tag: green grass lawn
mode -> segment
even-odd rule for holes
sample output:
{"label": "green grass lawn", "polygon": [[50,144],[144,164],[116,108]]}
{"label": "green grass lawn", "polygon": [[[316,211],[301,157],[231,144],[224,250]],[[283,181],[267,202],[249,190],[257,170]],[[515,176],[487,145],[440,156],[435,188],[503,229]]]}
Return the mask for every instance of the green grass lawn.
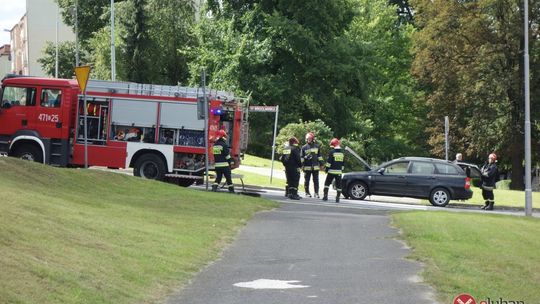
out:
{"label": "green grass lawn", "polygon": [[[243,180],[246,185],[253,185],[257,186],[266,187],[285,188],[286,180],[273,177],[271,184],[269,176],[262,175],[237,169],[236,168],[233,172],[234,173],[243,175]],[[233,182],[237,183],[236,182],[233,178]]]}
{"label": "green grass lawn", "polygon": [[393,221],[396,226],[402,229],[404,238],[413,250],[412,258],[425,262],[426,268],[422,277],[436,289],[441,303],[451,303],[456,296],[462,293],[467,293],[475,297],[477,303],[489,297],[492,301],[500,299],[538,303],[540,295],[540,219],[486,214],[430,212],[393,213]]}
{"label": "green grass lawn", "polygon": [[[245,153],[244,158],[241,162],[242,165],[257,167],[271,168],[271,159],[268,159],[255,156],[247,154],[246,155]],[[281,162],[276,158],[274,162],[274,169],[284,170],[284,168]]]}
{"label": "green grass lawn", "polygon": [[[513,207],[517,207],[524,208],[525,204],[525,192],[523,191],[496,189],[494,191],[495,203],[495,207],[500,206]],[[484,206],[484,201],[482,197],[482,189],[473,186],[473,196],[471,199],[464,201],[457,201],[453,200],[449,203],[458,205],[461,204],[471,204],[480,206]],[[533,192],[533,208],[540,208],[540,196],[537,192]],[[431,204],[426,199],[425,204]]]}
{"label": "green grass lawn", "polygon": [[56,168],[9,158],[0,158],[0,191],[2,195],[0,202],[0,303],[149,303],[162,302],[170,292],[178,288],[210,261],[216,259],[223,248],[255,212],[275,207],[272,202],[247,196],[209,193],[124,175],[94,170]]}

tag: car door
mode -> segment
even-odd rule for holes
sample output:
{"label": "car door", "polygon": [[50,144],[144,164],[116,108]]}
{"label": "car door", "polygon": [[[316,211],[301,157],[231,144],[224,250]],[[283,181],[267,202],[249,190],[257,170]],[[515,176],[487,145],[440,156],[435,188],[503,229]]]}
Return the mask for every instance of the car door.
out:
{"label": "car door", "polygon": [[7,86],[3,88],[2,99],[0,114],[0,135],[12,135],[19,130],[34,129],[34,127],[31,122],[34,115],[36,99],[36,88],[24,87]]}
{"label": "car door", "polygon": [[435,171],[434,165],[430,162],[420,161],[412,161],[410,166],[409,173],[406,178],[407,180],[407,190],[411,196],[425,197],[429,197],[430,192],[436,180]]}
{"label": "car door", "polygon": [[43,137],[52,138],[61,138],[62,126],[62,114],[63,96],[61,88],[44,87],[39,90],[39,98],[38,103],[36,106],[36,113],[35,120],[36,128],[39,130]]}
{"label": "car door", "polygon": [[389,164],[379,169],[377,174],[373,175],[372,190],[372,194],[387,195],[401,195],[407,191],[406,179],[409,163],[409,161],[397,161]]}

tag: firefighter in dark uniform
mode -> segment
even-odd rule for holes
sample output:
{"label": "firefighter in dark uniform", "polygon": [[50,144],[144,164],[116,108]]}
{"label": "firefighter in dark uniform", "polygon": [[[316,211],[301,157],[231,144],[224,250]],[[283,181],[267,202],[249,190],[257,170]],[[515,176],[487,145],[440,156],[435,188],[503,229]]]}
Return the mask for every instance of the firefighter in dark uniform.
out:
{"label": "firefighter in dark uniform", "polygon": [[337,138],[333,138],[330,142],[332,149],[329,154],[325,169],[327,176],[325,181],[323,201],[328,201],[328,194],[329,188],[333,180],[335,180],[335,183],[337,192],[336,199],[336,203],[338,203],[340,198],[341,192],[341,176],[343,171],[344,165],[344,154],[340,146],[340,142]]}
{"label": "firefighter in dark uniform", "polygon": [[302,164],[300,154],[299,141],[295,137],[289,138],[289,146],[290,152],[287,160],[284,162],[287,179],[288,191],[288,198],[295,200],[299,200],[298,189],[300,177],[300,173]]}
{"label": "firefighter in dark uniform", "polygon": [[217,140],[213,146],[213,151],[215,166],[216,178],[212,186],[212,191],[216,192],[223,176],[225,177],[227,184],[228,190],[230,193],[234,193],[234,188],[231,175],[231,166],[233,161],[229,153],[229,147],[226,141],[227,135],[224,129],[217,131]]}
{"label": "firefighter in dark uniform", "polygon": [[301,152],[301,159],[303,164],[304,178],[304,186],[306,197],[311,197],[311,194],[309,190],[309,187],[311,176],[313,176],[314,190],[314,197],[319,198],[319,170],[324,166],[324,162],[323,158],[320,153],[320,149],[319,145],[315,141],[315,137],[314,133],[310,132],[306,134],[306,144],[302,147]]}
{"label": "firefighter in dark uniform", "polygon": [[496,164],[497,157],[495,153],[491,153],[488,157],[488,162],[483,165],[481,169],[482,195],[485,201],[485,205],[480,209],[489,210],[493,210],[495,201],[494,200],[494,195],[493,191],[495,187],[496,179],[498,174],[498,170]]}
{"label": "firefighter in dark uniform", "polygon": [[[288,142],[288,141],[284,143],[283,148],[282,154],[280,158],[280,159],[285,169],[286,167],[290,157],[291,152],[291,148]],[[289,186],[290,178],[288,174],[287,175],[287,170],[285,170],[286,179],[285,190],[285,197],[289,197]]]}

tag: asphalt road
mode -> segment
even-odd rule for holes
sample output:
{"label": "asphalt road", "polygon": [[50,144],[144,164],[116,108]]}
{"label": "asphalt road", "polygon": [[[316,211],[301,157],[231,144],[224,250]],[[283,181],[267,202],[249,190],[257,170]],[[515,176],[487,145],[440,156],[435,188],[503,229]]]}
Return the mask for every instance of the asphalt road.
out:
{"label": "asphalt road", "polygon": [[220,259],[200,272],[190,284],[169,299],[167,303],[198,304],[230,304],[234,303],[281,304],[292,303],[296,304],[385,303],[413,304],[434,303],[432,289],[419,281],[419,274],[422,269],[421,265],[405,258],[411,251],[397,239],[398,231],[390,227],[388,211],[376,206],[367,208],[346,203],[339,205],[312,200],[293,202],[282,199],[278,192],[264,195],[283,202],[279,209],[257,214],[242,231]]}

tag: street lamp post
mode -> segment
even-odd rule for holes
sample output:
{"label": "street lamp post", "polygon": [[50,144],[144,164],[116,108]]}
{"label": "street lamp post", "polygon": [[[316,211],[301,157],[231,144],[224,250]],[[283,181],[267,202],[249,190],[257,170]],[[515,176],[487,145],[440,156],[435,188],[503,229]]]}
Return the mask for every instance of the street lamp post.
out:
{"label": "street lamp post", "polygon": [[530,99],[529,76],[529,33],[528,0],[524,0],[524,82],[525,110],[525,121],[524,125],[525,131],[525,216],[532,216],[532,204],[531,169],[531,138],[530,115]]}
{"label": "street lamp post", "polygon": [[55,37],[56,35],[55,43],[56,47],[54,48],[56,49],[55,52],[55,78],[58,78],[59,62],[59,49],[58,40],[59,22],[59,13],[60,15],[59,9],[59,5],[57,8],[56,22]]}
{"label": "street lamp post", "polygon": [[115,82],[116,77],[115,64],[115,49],[114,28],[115,27],[114,20],[114,0],[111,0],[111,50],[111,80]]}
{"label": "street lamp post", "polygon": [[78,29],[78,0],[76,0],[75,3],[75,34],[76,52],[76,65],[77,67],[80,65],[79,52],[79,47],[78,34],[79,36]]}

